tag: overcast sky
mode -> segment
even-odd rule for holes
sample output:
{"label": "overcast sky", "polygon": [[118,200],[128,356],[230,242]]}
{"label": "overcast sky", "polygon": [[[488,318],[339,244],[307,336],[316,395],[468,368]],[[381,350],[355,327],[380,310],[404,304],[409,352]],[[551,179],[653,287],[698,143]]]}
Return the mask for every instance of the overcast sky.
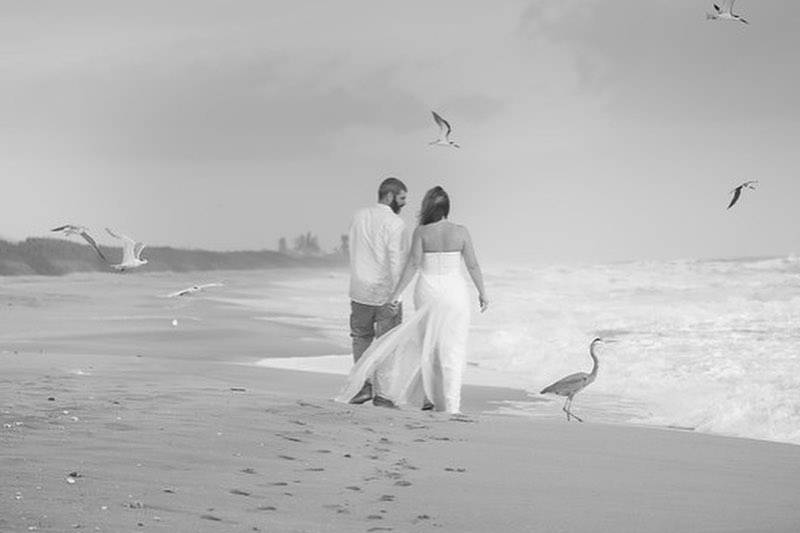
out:
{"label": "overcast sky", "polygon": [[[114,242],[101,230],[105,225],[149,243],[215,249],[277,248],[277,238],[313,230],[325,247],[334,247],[356,208],[373,203],[378,182],[387,175],[399,176],[411,189],[405,217],[411,225],[425,190],[440,183],[452,194],[451,219],[470,227],[480,256],[488,261],[600,261],[800,253],[798,146],[800,131],[800,2],[739,0],[735,7],[751,24],[704,20],[712,2],[693,0],[609,1],[573,0],[301,1],[10,1],[0,0],[0,236],[15,239],[45,235],[53,226],[69,222],[89,225],[102,243]],[[437,133],[430,109],[450,119],[460,151],[426,145]],[[760,187],[728,212],[729,189],[745,179],[760,179]]]}

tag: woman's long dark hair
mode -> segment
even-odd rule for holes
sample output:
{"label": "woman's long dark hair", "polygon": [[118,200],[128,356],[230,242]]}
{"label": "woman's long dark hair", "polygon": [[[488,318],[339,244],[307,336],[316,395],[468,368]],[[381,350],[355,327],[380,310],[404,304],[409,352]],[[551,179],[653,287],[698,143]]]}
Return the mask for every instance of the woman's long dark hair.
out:
{"label": "woman's long dark hair", "polygon": [[423,199],[419,216],[419,225],[425,225],[437,222],[449,216],[450,204],[449,196],[441,186],[437,186],[427,191]]}

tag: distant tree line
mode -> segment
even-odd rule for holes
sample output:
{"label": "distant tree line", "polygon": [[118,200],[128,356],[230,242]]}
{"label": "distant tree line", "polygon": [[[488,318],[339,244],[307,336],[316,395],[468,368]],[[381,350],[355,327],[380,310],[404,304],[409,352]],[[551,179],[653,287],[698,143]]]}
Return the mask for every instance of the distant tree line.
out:
{"label": "distant tree line", "polygon": [[[340,253],[324,254],[288,254],[272,250],[219,252],[215,251],[154,246],[144,249],[143,256],[149,259],[148,265],[142,267],[140,271],[178,271],[238,270],[301,267],[327,267],[344,265],[343,257]],[[88,245],[64,239],[40,238],[30,238],[20,242],[0,241],[0,275],[61,275],[73,272],[107,272],[110,268],[101,261]],[[120,260],[122,253],[120,248],[100,246],[104,254],[112,261]],[[302,249],[313,249],[316,239],[309,241],[298,241],[294,244],[306,243]]]}
{"label": "distant tree line", "polygon": [[[320,257],[330,254],[325,254],[319,244],[318,237],[311,232],[298,235],[292,240],[292,249],[288,247],[287,238],[281,237],[278,242],[278,250],[280,254],[304,257]],[[349,239],[348,235],[341,235],[339,246],[335,248],[332,255],[340,256],[345,258],[349,256]]]}

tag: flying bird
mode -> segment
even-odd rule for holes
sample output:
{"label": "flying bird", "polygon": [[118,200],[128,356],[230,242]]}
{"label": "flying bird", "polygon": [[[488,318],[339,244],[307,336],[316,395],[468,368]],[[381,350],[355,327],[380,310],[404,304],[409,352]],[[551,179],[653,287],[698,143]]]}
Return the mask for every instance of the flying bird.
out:
{"label": "flying bird", "polygon": [[432,111],[433,118],[440,129],[439,138],[429,143],[429,145],[452,146],[450,147],[460,148],[459,144],[449,139],[452,129],[449,123],[434,111]]}
{"label": "flying bird", "polygon": [[171,298],[189,295],[189,294],[203,290],[206,288],[212,287],[223,286],[223,284],[219,283],[206,283],[208,284],[194,285],[185,289],[168,294],[167,297]]}
{"label": "flying bird", "polygon": [[755,184],[759,182],[756,180],[750,180],[752,181],[747,181],[741,184],[730,191],[733,195],[727,209],[729,209],[738,202],[742,192],[743,188],[748,188],[755,191],[754,183]]}
{"label": "flying bird", "polygon": [[138,242],[124,235],[115,233],[110,229],[106,227],[106,231],[113,237],[123,242],[123,255],[121,263],[110,266],[120,272],[130,269],[136,268],[148,263],[148,259],[141,259],[141,253],[145,246],[143,242]]}
{"label": "flying bird", "polygon": [[61,232],[66,236],[73,235],[81,236],[95,251],[103,261],[108,262],[107,259],[99,248],[95,240],[89,235],[88,227],[70,224],[65,224],[67,225],[60,226],[51,230],[53,232]]}
{"label": "flying bird", "polygon": [[571,416],[580,422],[584,421],[572,413],[570,409],[574,396],[594,381],[597,375],[599,364],[598,359],[594,352],[595,344],[602,342],[609,343],[615,341],[596,338],[591,341],[589,349],[590,356],[593,361],[593,367],[590,373],[580,372],[569,375],[541,390],[540,394],[553,394],[567,398],[562,409],[566,414],[568,422]]}
{"label": "flying bird", "polygon": [[745,24],[749,24],[747,20],[732,12],[733,6],[735,0],[722,0],[722,8],[717,4],[712,4],[716,13],[706,13],[707,21],[708,19],[715,20],[719,19],[728,20],[739,21]]}

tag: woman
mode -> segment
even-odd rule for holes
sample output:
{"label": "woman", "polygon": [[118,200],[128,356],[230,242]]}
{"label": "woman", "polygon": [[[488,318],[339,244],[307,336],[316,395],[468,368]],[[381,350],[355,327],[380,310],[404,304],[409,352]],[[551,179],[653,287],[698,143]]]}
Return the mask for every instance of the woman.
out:
{"label": "woman", "polygon": [[388,303],[393,306],[419,269],[420,273],[414,292],[416,312],[405,322],[373,343],[354,366],[345,387],[336,400],[346,402],[360,390],[366,379],[372,380],[375,395],[374,404],[387,406],[409,404],[451,413],[460,412],[460,393],[470,316],[469,292],[461,272],[462,257],[478,293],[481,312],[487,310],[488,302],[481,273],[468,230],[447,220],[450,208],[449,197],[442,187],[437,186],[428,191],[422,201],[419,224],[413,235],[409,259]]}

